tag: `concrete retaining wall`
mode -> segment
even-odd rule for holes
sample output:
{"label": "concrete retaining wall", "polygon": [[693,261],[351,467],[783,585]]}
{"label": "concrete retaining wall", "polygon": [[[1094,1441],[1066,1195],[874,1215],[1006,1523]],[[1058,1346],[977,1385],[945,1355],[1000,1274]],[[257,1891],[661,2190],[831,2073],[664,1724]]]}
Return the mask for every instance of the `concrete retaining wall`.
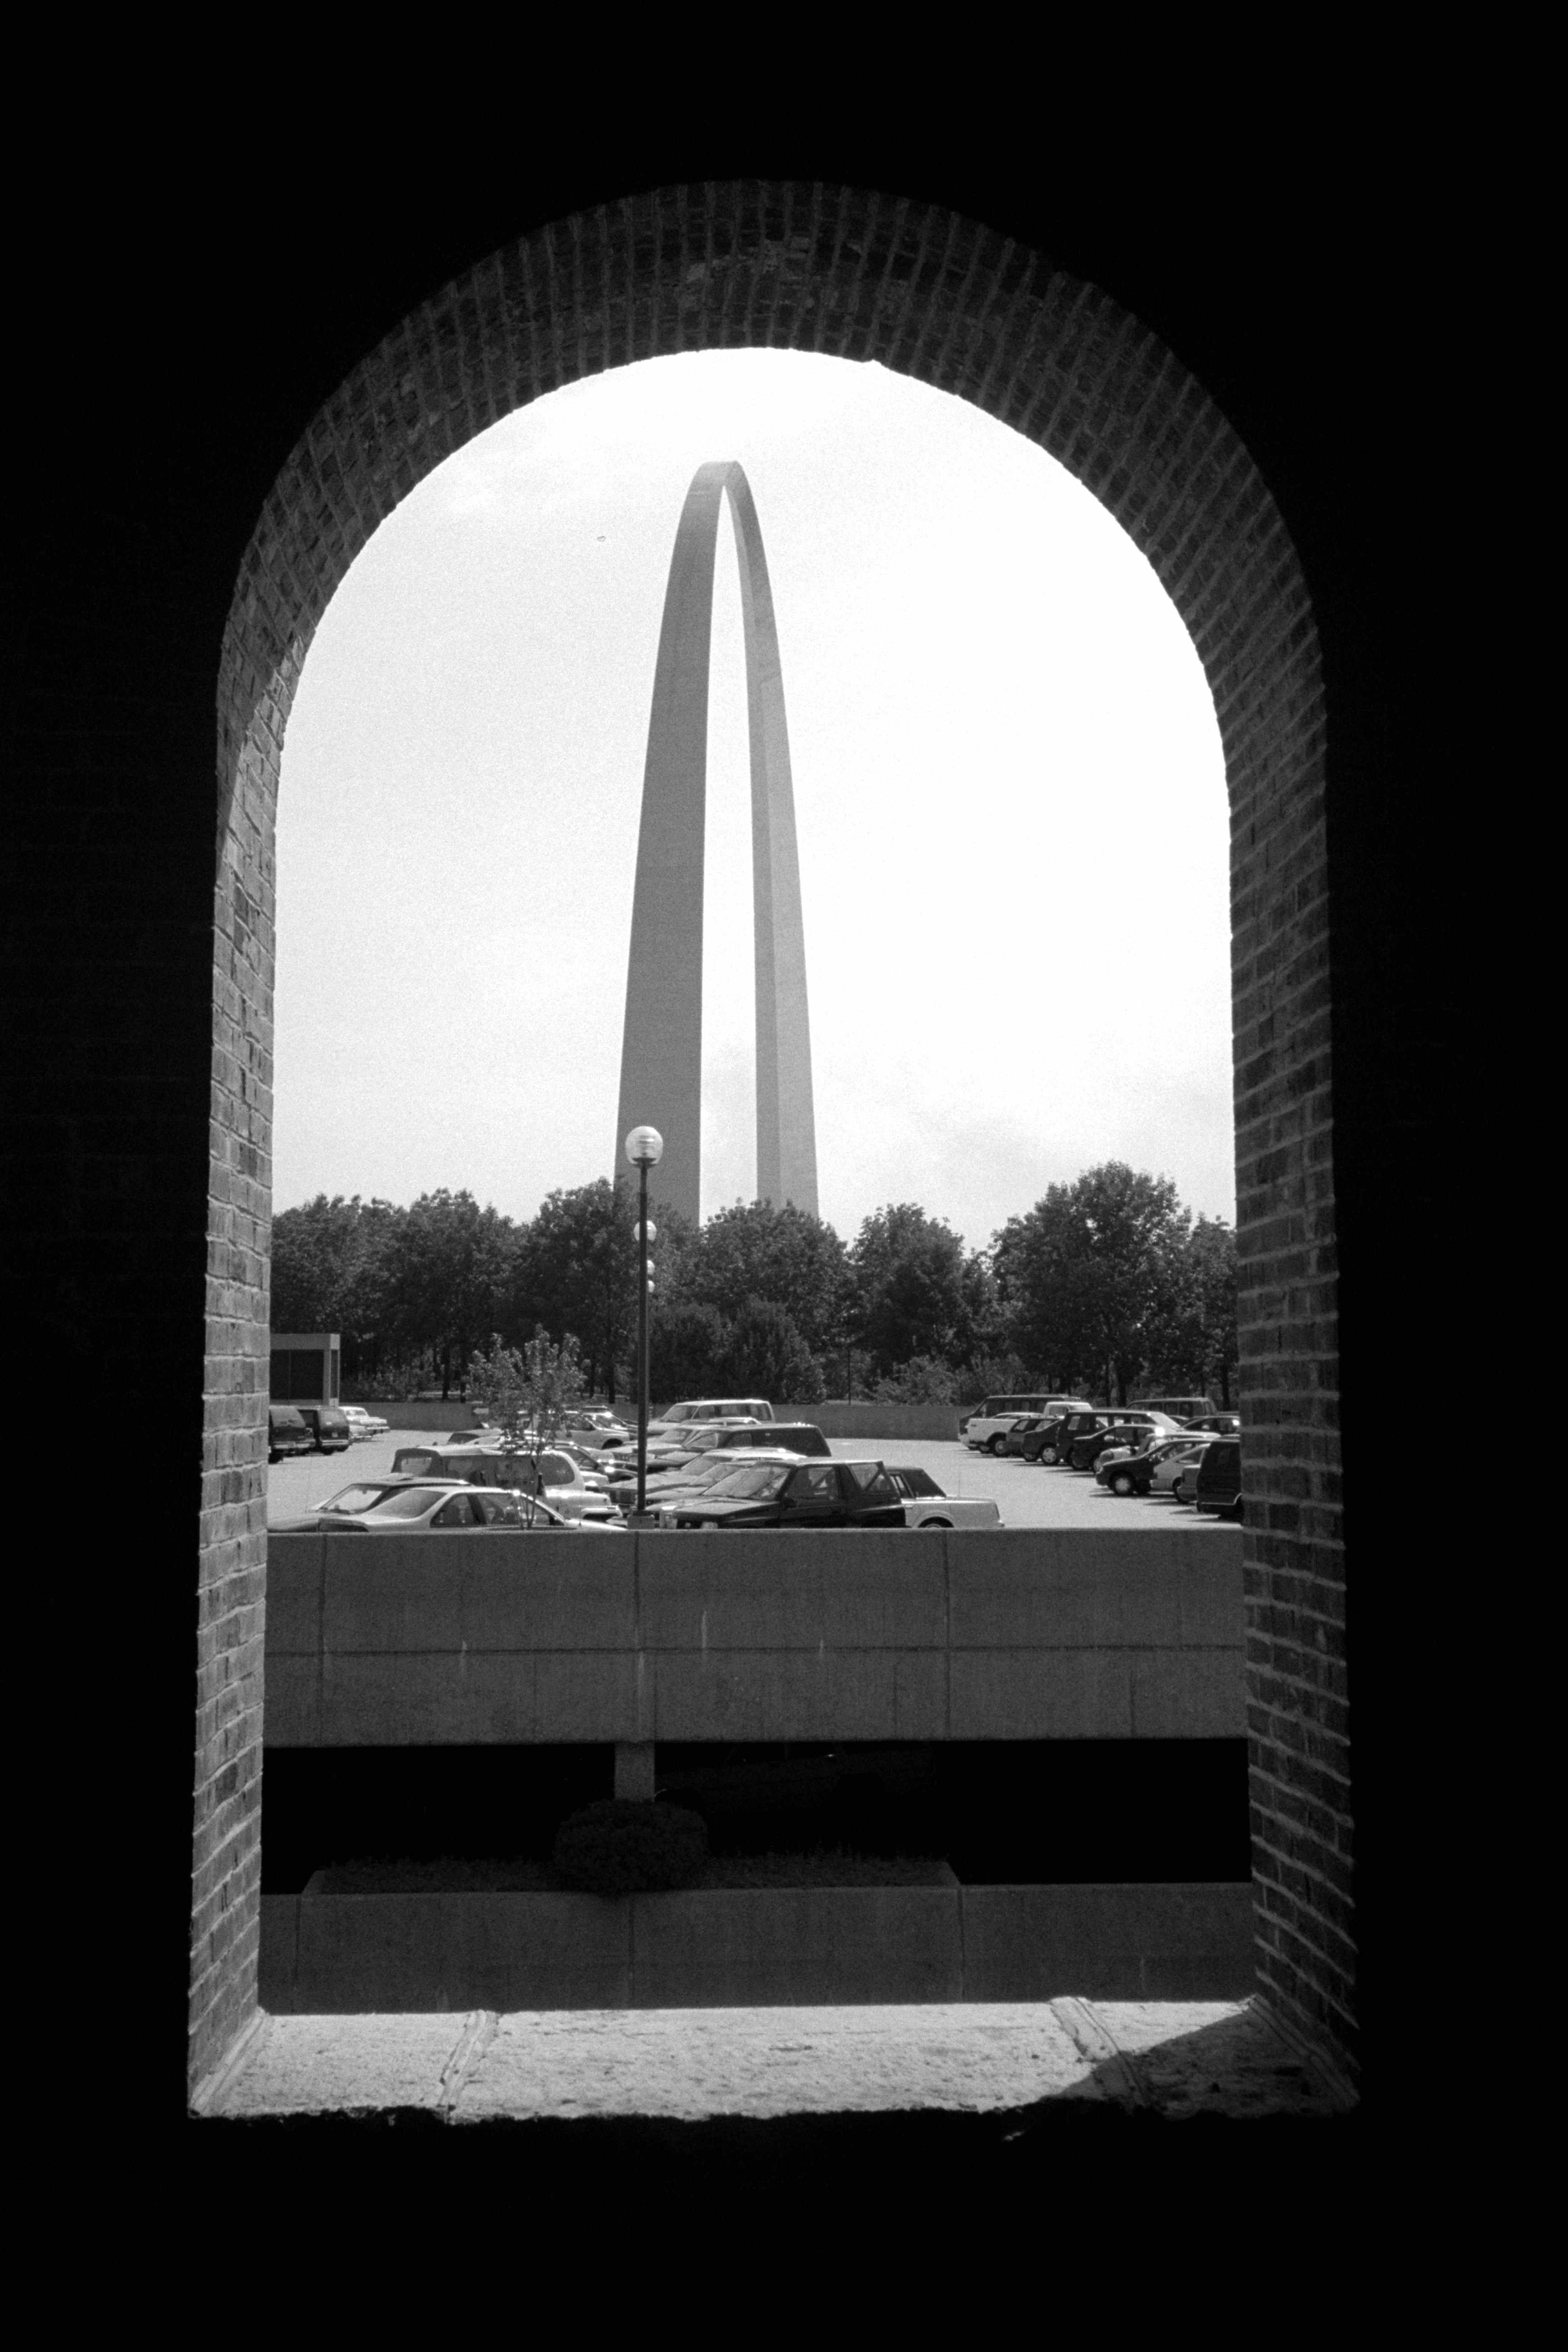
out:
{"label": "concrete retaining wall", "polygon": [[[940,1404],[781,1404],[774,1406],[777,1420],[812,1423],[830,1437],[954,1439],[963,1407]],[[456,1396],[446,1402],[363,1398],[351,1400],[386,1418],[392,1428],[401,1430],[457,1430],[469,1424],[470,1411]],[[636,1406],[623,1405],[628,1428],[635,1427]]]}
{"label": "concrete retaining wall", "polygon": [[968,1409],[951,1404],[825,1403],[811,1405],[782,1405],[774,1408],[779,1421],[801,1421],[816,1424],[828,1438],[880,1439],[957,1439],[960,1415]]}
{"label": "concrete retaining wall", "polygon": [[612,1898],[566,1894],[309,1895],[262,1898],[259,2000],[275,2014],[1043,2000],[1065,1994],[1104,2000],[1242,1999],[1254,1989],[1251,1891],[1247,1884],[959,1886],[700,1891]]}
{"label": "concrete retaining wall", "polygon": [[455,1397],[446,1402],[392,1400],[355,1397],[348,1402],[363,1404],[366,1410],[386,1419],[392,1431],[429,1431],[456,1432],[473,1426],[472,1411],[460,1400]]}
{"label": "concrete retaining wall", "polygon": [[266,1640],[268,1745],[282,1747],[583,1742],[1237,1738],[1246,1735],[1241,1542],[1235,1528],[1185,1523],[1138,1530],[760,1531],[754,1533],[295,1535],[269,1538]]}

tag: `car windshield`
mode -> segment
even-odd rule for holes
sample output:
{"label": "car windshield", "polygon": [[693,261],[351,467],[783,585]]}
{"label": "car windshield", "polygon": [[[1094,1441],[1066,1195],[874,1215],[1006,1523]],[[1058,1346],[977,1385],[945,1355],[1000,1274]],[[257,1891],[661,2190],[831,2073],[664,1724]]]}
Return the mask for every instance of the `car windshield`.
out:
{"label": "car windshield", "polygon": [[362,1484],[346,1487],[317,1508],[325,1513],[360,1514],[374,1508],[384,1496],[404,1490],[377,1484],[368,1485]]}
{"label": "car windshield", "polygon": [[421,1486],[385,1493],[362,1515],[373,1515],[386,1518],[414,1518],[419,1517],[444,1499],[447,1489]]}
{"label": "car windshield", "polygon": [[[685,1483],[693,1487],[708,1487],[721,1484],[741,1475],[732,1461],[718,1458],[710,1458],[705,1462],[692,1465],[689,1470],[668,1474],[673,1483]],[[761,1465],[748,1465],[748,1471],[753,1471]]]}
{"label": "car windshield", "polygon": [[779,1494],[792,1471],[789,1465],[752,1465],[732,1472],[716,1482],[711,1490],[715,1496],[728,1498],[771,1499]]}

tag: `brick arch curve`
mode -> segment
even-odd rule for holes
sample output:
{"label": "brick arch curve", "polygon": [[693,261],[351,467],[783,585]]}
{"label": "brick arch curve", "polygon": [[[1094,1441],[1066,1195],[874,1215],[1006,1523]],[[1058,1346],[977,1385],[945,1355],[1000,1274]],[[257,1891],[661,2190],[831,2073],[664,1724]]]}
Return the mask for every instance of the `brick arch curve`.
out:
{"label": "brick arch curve", "polygon": [[272,488],[243,561],[226,631],[218,685],[218,822],[192,2051],[193,2079],[208,2070],[255,2008],[269,1195],[274,814],[284,730],[312,634],[333,593],[380,521],[452,452],[512,409],[586,375],[652,356],[730,345],[769,345],[879,362],[973,403],[1044,447],[1099,497],[1150,561],[1187,625],[1209,678],[1224,744],[1232,823],[1233,1024],[1246,1456],[1248,1702],[1259,1985],[1276,2006],[1343,2054],[1356,2042],[1338,1446],[1322,685],[1316,630],[1297,552],[1257,464],[1205,388],[1155,335],[1107,293],[976,224],[939,207],[848,188],[752,183],[660,190],[557,223],[481,261],[403,320],[312,418]]}

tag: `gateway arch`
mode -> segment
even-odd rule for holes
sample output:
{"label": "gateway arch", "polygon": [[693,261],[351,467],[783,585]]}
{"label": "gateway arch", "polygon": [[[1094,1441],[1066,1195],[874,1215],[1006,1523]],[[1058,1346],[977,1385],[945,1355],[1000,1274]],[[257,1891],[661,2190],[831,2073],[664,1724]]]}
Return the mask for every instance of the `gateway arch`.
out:
{"label": "gateway arch", "polygon": [[755,505],[740,463],[721,460],[700,467],[689,489],[677,531],[661,625],[646,761],[635,891],[615,1160],[628,1129],[644,1121],[660,1129],[666,1145],[657,1181],[658,1198],[696,1224],[700,1216],[703,889],[710,655],[715,548],[721,500],[729,497],[739,552],[750,735],[755,974],[757,1196],[817,1213],[817,1188],[808,1014],[797,849],[781,666],[773,602]]}

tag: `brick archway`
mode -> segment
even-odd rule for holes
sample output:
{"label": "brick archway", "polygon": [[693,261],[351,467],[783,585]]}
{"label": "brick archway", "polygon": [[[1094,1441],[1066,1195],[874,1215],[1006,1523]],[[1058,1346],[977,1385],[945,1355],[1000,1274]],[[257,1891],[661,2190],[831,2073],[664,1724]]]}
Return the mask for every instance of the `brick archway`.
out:
{"label": "brick archway", "polygon": [[482,261],[404,321],[313,418],[272,488],[243,562],[226,634],[218,687],[219,773],[191,2071],[198,2078],[216,2062],[254,2006],[258,1895],[275,806],[284,730],[314,627],[376,525],[451,452],[515,407],[600,370],[679,351],[757,343],[877,361],[966,399],[1036,442],[1096,494],[1145,553],[1184,618],[1205,667],[1223,737],[1231,803],[1233,1016],[1242,1330],[1254,1877],[1260,1985],[1305,2029],[1353,2060],[1356,2043],[1339,1464],[1323,697],[1316,631],[1298,557],[1266,483],[1224,414],[1169,349],[1108,294],[952,212],[859,191],[752,183],[662,191],[561,222]]}

